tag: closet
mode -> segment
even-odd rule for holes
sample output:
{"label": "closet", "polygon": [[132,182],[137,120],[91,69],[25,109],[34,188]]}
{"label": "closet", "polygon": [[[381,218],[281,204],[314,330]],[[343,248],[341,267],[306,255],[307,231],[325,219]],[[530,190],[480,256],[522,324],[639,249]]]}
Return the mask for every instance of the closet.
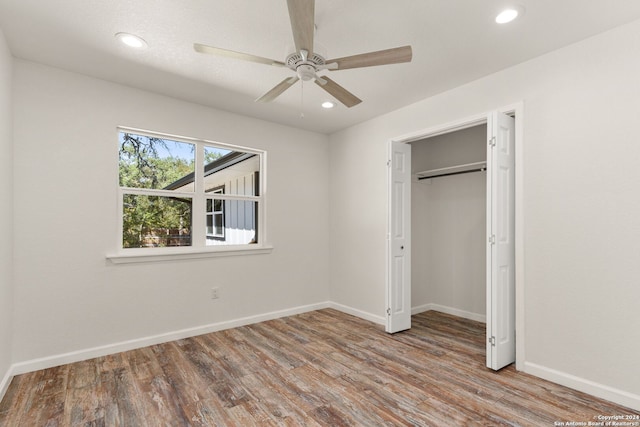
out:
{"label": "closet", "polygon": [[464,129],[411,142],[411,171],[412,175],[411,192],[411,300],[414,313],[432,309],[482,322],[486,321],[486,304],[487,281],[486,277],[487,195],[487,125],[483,124]]}
{"label": "closet", "polygon": [[498,370],[516,360],[516,248],[518,241],[516,230],[516,174],[517,136],[516,117],[496,110],[483,115],[396,138],[389,143],[388,174],[388,206],[386,324],[385,330],[391,334],[411,328],[411,314],[433,309],[479,321],[485,321],[487,337],[486,345],[487,367]]}

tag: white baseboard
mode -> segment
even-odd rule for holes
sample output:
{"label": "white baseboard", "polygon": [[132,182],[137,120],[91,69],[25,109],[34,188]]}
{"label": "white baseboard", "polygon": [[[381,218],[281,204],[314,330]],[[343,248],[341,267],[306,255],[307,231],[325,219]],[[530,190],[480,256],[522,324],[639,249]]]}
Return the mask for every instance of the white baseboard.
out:
{"label": "white baseboard", "polygon": [[195,336],[275,319],[327,308],[331,308],[375,323],[385,325],[386,318],[340,304],[327,301],[320,303],[303,306],[225,321],[197,327],[179,330],[166,333],[80,350],[21,362],[11,365],[0,383],[0,400],[1,400],[9,386],[13,376],[30,372],[108,355]]}
{"label": "white baseboard", "polygon": [[0,383],[0,401],[2,400],[9,386],[14,375],[12,368],[12,366],[10,366],[2,379]]}
{"label": "white baseboard", "polygon": [[0,382],[0,401],[3,398],[14,376],[30,372],[108,355],[195,336],[247,325],[326,308],[331,308],[375,323],[385,325],[386,318],[340,304],[326,301],[326,302],[291,308],[227,321],[150,336],[56,355],[16,363],[10,366]]}
{"label": "white baseboard", "polygon": [[386,320],[383,316],[379,316],[363,311],[347,306],[333,302],[329,302],[329,307],[347,314],[349,314],[374,323],[382,325],[386,325]]}
{"label": "white baseboard", "polygon": [[427,311],[433,310],[475,321],[486,323],[486,316],[481,314],[473,313],[458,309],[437,304],[430,303],[419,306],[412,307],[412,315],[413,315]]}
{"label": "white baseboard", "polygon": [[561,385],[592,395],[638,411],[640,411],[640,395],[634,394],[620,390],[582,378],[533,363],[529,362],[524,362],[524,372]]}
{"label": "white baseboard", "polygon": [[10,371],[7,375],[10,381],[11,376],[80,361],[144,347],[218,331],[298,314],[330,307],[330,302],[324,302],[277,311],[201,326],[130,340],[92,348],[55,355],[17,363],[11,366]]}
{"label": "white baseboard", "polygon": [[[30,372],[116,353],[213,332],[326,308],[331,308],[382,325],[386,324],[385,316],[379,316],[347,306],[333,302],[326,302],[297,307],[191,328],[161,334],[52,356],[32,360],[13,364],[5,374],[0,383],[0,401],[5,394],[14,375]],[[613,402],[635,410],[640,410],[640,396],[529,362],[524,362],[524,372]],[[434,310],[481,322],[486,322],[486,316],[436,304],[426,304],[412,308],[412,315],[426,311]]]}

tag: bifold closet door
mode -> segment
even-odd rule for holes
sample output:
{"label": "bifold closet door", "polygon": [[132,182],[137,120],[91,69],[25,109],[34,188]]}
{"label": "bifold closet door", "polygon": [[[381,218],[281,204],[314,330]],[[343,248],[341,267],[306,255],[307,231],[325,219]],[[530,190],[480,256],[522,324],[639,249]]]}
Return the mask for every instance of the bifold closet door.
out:
{"label": "bifold closet door", "polygon": [[488,117],[487,186],[487,240],[488,244],[487,257],[487,367],[496,370],[515,362],[515,207],[515,158],[514,154],[515,140],[515,120],[507,115],[495,112]]}
{"label": "bifold closet door", "polygon": [[390,209],[388,231],[388,263],[387,308],[386,312],[387,316],[386,332],[393,333],[411,328],[411,144],[392,142],[388,164],[389,168],[389,205]]}

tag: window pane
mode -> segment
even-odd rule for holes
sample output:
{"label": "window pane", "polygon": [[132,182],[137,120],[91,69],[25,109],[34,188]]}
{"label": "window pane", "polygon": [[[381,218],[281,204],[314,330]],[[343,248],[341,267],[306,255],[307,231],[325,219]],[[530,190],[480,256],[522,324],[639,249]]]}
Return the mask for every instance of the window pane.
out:
{"label": "window pane", "polygon": [[225,156],[231,152],[231,150],[208,146],[204,147],[204,164],[205,166]]}
{"label": "window pane", "polygon": [[206,232],[207,236],[213,236],[213,216],[211,215],[207,215],[206,218]]}
{"label": "window pane", "polygon": [[249,195],[254,196],[258,195],[259,183],[260,156],[247,152],[223,150],[211,147],[205,147],[204,181],[204,188],[206,193],[213,194],[219,193],[237,195]]}
{"label": "window pane", "polygon": [[194,192],[193,182],[194,176],[195,148],[193,144],[123,132],[119,133],[119,182],[122,187],[153,189],[159,189]]}
{"label": "window pane", "polygon": [[216,215],[214,216],[215,222],[215,232],[214,234],[218,236],[222,236],[224,235],[224,231],[223,216],[221,215]]}
{"label": "window pane", "polygon": [[180,198],[126,194],[123,197],[123,248],[158,247],[181,246],[191,246],[192,198]]}
{"label": "window pane", "polygon": [[[245,200],[226,200],[214,199],[214,205],[223,207],[220,213],[207,214],[207,217],[212,217],[213,234],[207,236],[206,245],[240,245],[257,243],[258,229],[257,230],[258,207],[258,202]],[[207,218],[207,226],[211,223]]]}

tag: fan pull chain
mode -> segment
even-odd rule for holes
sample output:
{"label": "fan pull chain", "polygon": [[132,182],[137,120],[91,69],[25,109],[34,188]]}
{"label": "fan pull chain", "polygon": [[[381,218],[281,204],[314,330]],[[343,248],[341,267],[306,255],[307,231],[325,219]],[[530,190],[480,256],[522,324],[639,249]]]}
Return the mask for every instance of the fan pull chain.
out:
{"label": "fan pull chain", "polygon": [[300,80],[301,84],[301,89],[300,108],[300,118],[303,119],[304,119],[304,113],[303,109],[304,105],[304,81],[302,80]]}

